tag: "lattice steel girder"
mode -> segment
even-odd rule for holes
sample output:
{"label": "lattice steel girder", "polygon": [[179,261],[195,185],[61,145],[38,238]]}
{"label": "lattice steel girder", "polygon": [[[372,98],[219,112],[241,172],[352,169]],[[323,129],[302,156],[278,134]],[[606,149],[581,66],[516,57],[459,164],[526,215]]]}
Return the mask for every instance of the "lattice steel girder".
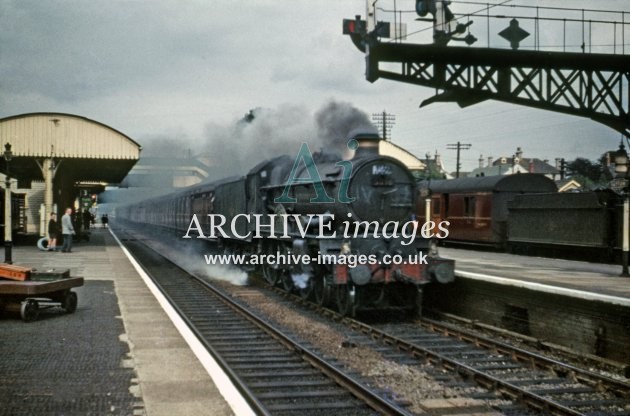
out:
{"label": "lattice steel girder", "polygon": [[[462,107],[490,99],[591,118],[630,136],[630,56],[623,55],[592,54],[511,50],[391,43],[376,43],[370,46],[367,62],[366,78],[371,82],[383,78],[440,89],[445,91],[424,102],[423,105],[436,101],[457,101]],[[399,69],[385,69],[381,69],[381,63],[400,63]]]}

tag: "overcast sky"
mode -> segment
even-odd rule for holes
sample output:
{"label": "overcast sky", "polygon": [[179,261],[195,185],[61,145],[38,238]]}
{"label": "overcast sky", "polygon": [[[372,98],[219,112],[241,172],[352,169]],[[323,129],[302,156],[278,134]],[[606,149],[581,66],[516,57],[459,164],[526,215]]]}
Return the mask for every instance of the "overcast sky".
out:
{"label": "overcast sky", "polygon": [[[213,126],[230,126],[252,108],[301,108],[296,114],[313,114],[332,100],[348,103],[370,115],[384,110],[397,116],[392,132],[393,141],[421,157],[427,152],[441,152],[449,170],[455,170],[455,152],[446,149],[446,144],[460,141],[473,144],[463,155],[464,169],[476,168],[478,156],[511,156],[518,145],[524,149],[524,156],[544,159],[585,157],[596,160],[602,152],[618,147],[620,133],[589,120],[490,101],[463,110],[450,103],[433,104],[420,110],[419,103],[433,94],[431,89],[383,80],[371,84],[364,79],[364,57],[341,31],[342,19],[365,14],[365,0],[270,0],[237,2],[233,0],[198,1],[46,0],[0,0],[0,117],[33,112],[65,112],[87,117],[111,126],[145,145],[158,137],[171,137],[200,141]],[[621,0],[536,2],[520,0],[511,3],[606,8],[630,12],[630,2]],[[477,19],[470,30],[484,43],[485,23]],[[409,32],[420,28],[414,14],[405,14]],[[397,0],[398,8],[413,9],[414,1]],[[630,43],[630,28],[626,33],[626,44]],[[296,149],[303,139],[296,136]],[[393,1],[380,3],[389,8]],[[460,6],[451,6],[456,13]]]}

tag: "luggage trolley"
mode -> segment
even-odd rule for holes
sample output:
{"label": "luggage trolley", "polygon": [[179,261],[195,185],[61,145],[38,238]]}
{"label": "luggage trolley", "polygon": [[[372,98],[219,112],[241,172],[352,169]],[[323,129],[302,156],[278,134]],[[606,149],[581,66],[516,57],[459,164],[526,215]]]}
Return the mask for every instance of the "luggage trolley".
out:
{"label": "luggage trolley", "polygon": [[73,313],[76,309],[78,300],[77,295],[71,288],[82,286],[84,282],[83,277],[69,277],[69,270],[40,272],[28,268],[0,263],[0,311],[19,312],[23,321],[28,322],[36,320],[41,309],[60,306],[68,313]]}

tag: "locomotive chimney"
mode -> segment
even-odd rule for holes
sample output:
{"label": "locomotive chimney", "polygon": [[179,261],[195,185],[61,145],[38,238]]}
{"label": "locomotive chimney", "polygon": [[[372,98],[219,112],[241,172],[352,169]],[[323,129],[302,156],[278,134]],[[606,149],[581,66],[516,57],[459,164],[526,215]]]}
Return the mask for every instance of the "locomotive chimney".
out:
{"label": "locomotive chimney", "polygon": [[371,132],[365,132],[359,131],[357,132],[351,132],[349,136],[349,140],[353,139],[356,140],[356,144],[357,146],[354,157],[364,157],[371,156],[379,154],[379,142],[382,140],[377,133]]}

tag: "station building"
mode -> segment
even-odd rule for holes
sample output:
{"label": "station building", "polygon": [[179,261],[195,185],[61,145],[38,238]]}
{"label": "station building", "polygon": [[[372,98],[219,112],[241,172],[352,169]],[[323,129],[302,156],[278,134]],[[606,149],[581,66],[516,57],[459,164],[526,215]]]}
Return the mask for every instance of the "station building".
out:
{"label": "station building", "polygon": [[15,194],[25,194],[23,210],[25,232],[45,235],[47,220],[51,212],[62,213],[66,207],[73,207],[78,214],[92,209],[97,194],[108,185],[120,183],[140,157],[141,146],[129,136],[105,124],[78,115],[49,112],[21,114],[0,119],[0,171],[4,176],[1,183]]}

